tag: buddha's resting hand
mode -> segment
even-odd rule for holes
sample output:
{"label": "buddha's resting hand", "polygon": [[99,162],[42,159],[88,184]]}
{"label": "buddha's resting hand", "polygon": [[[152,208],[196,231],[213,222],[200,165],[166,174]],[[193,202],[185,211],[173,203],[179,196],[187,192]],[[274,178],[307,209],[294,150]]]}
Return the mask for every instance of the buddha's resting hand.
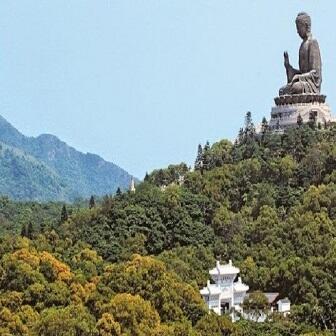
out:
{"label": "buddha's resting hand", "polygon": [[300,74],[298,74],[294,75],[293,80],[292,78],[292,83],[302,80],[306,80],[310,77],[316,73],[316,70],[311,70],[311,71],[306,73]]}
{"label": "buddha's resting hand", "polygon": [[294,83],[300,80],[300,79],[304,79],[303,78],[301,74],[298,74],[294,75],[294,76],[291,82],[292,83]]}

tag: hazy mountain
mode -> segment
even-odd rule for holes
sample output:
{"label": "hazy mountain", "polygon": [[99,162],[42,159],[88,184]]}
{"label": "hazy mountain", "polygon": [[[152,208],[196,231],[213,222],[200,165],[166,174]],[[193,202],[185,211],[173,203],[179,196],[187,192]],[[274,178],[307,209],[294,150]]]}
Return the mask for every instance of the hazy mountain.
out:
{"label": "hazy mountain", "polygon": [[106,161],[97,155],[88,153],[84,154],[69,146],[54,135],[44,134],[37,137],[28,137],[22,134],[6,120],[0,116],[0,140],[2,147],[0,154],[0,194],[5,194],[16,199],[55,200],[72,200],[77,197],[88,197],[92,195],[101,195],[114,193],[118,187],[128,188],[132,176],[113,163]]}

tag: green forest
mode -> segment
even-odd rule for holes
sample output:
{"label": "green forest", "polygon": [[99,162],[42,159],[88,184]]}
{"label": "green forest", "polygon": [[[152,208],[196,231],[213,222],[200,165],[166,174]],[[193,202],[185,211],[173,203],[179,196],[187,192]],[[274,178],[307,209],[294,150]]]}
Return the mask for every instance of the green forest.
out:
{"label": "green forest", "polygon": [[[261,133],[256,133],[251,114],[247,113],[244,126],[233,143],[225,139],[213,144],[199,145],[193,169],[183,163],[146,174],[144,181],[138,184],[135,192],[122,192],[73,204],[25,202],[19,203],[3,197],[0,202],[0,335],[96,336],[248,336],[285,335],[326,336],[336,334],[336,127],[331,125],[300,124],[282,134],[272,133],[263,119]],[[227,261],[231,259],[240,268],[242,278],[252,291],[276,292],[292,301],[291,316],[270,315],[265,323],[241,320],[233,324],[228,316],[219,316],[208,312],[198,289],[206,285],[209,269],[214,267],[216,258]]]}

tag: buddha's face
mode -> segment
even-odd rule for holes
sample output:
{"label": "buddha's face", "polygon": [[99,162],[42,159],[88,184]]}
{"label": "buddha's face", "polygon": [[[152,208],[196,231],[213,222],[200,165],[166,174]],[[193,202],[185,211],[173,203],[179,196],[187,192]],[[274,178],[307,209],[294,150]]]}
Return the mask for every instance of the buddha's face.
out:
{"label": "buddha's face", "polygon": [[306,23],[302,21],[297,21],[296,23],[297,31],[299,35],[302,39],[305,39],[307,36],[309,32],[308,28]]}

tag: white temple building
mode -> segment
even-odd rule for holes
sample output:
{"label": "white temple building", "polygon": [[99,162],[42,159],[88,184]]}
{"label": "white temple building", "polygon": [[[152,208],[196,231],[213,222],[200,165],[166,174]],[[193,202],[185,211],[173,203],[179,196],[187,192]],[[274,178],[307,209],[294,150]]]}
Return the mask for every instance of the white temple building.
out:
{"label": "white temple building", "polygon": [[207,286],[199,291],[207,305],[209,310],[212,310],[219,315],[230,314],[233,321],[238,320],[240,315],[247,319],[251,319],[257,322],[264,322],[269,314],[276,311],[286,316],[286,315],[290,313],[290,302],[288,298],[277,301],[276,300],[280,293],[264,293],[269,305],[269,311],[263,312],[257,317],[248,313],[243,313],[243,303],[245,298],[248,294],[249,286],[243,283],[240,277],[235,281],[240,271],[240,269],[232,265],[231,259],[228,264],[221,265],[219,261],[216,261],[216,267],[209,271],[213,284],[208,279]]}
{"label": "white temple building", "polygon": [[208,272],[215,284],[211,284],[209,280],[206,286],[200,292],[208,306],[208,308],[213,310],[219,315],[226,313],[231,312],[233,307],[238,312],[242,311],[241,305],[249,288],[246,284],[242,283],[240,276],[235,283],[235,280],[240,271],[239,268],[233,266],[231,259],[228,264],[221,265],[219,261],[216,262],[216,267]]}

